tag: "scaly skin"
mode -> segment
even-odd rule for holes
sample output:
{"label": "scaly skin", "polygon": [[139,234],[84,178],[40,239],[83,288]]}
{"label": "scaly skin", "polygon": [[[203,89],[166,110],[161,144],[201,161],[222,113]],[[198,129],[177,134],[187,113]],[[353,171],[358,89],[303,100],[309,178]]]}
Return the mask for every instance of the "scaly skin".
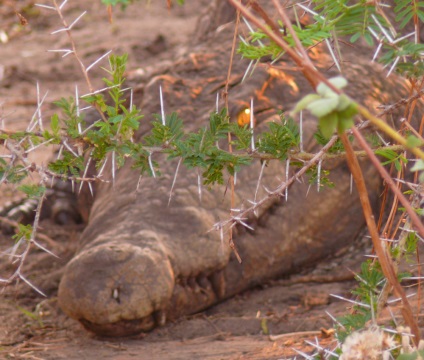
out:
{"label": "scaly skin", "polygon": [[[234,231],[234,241],[243,260],[242,264],[238,263],[226,242],[222,244],[218,233],[210,230],[215,221],[229,217],[229,192],[223,187],[215,187],[210,191],[204,189],[199,201],[196,171],[180,169],[172,201],[168,207],[169,194],[177,162],[161,161],[163,176],[159,178],[143,178],[137,192],[138,175],[128,164],[118,172],[114,186],[110,183],[102,183],[98,187],[87,227],[82,236],[81,246],[76,256],[68,265],[59,287],[59,303],[66,314],[78,320],[87,328],[101,335],[122,336],[149,330],[169,319],[197,312],[254,285],[312,264],[349,245],[364,227],[364,220],[356,191],[349,193],[350,175],[344,162],[331,164],[331,177],[336,185],[335,189],[326,189],[318,193],[313,187],[306,196],[308,184],[297,183],[290,188],[288,200],[274,199],[261,209],[258,219],[253,216],[247,221],[256,231],[238,227]],[[161,83],[165,92],[166,112],[178,111],[187,128],[193,130],[205,125],[210,112],[214,110],[216,92],[223,88],[232,39],[232,27],[227,26],[205,43],[191,48],[191,54],[177,61],[164,75],[152,78],[145,87],[142,109],[145,114],[160,113],[158,88]],[[298,72],[290,70],[268,74],[265,64],[260,64],[253,75],[243,85],[239,84],[248,63],[236,58],[232,74],[230,97],[230,113],[237,113],[242,101],[247,102],[254,96],[259,128],[280,109],[288,110],[311,89]],[[357,58],[353,58],[344,75],[349,79],[351,96],[371,108],[377,103],[394,101],[389,89],[400,89],[399,80],[386,80],[379,68]],[[236,206],[240,207],[254,196],[261,165],[257,163],[237,174]],[[271,189],[284,179],[285,171],[283,164],[273,161],[265,170],[261,185]],[[372,202],[376,205],[380,181],[372,167],[367,164],[364,169]],[[304,118],[305,146],[309,151],[314,148],[312,134],[316,128],[316,119]],[[331,62],[324,54],[315,53],[317,64],[323,69],[329,69]],[[150,127],[144,118],[140,136]],[[292,69],[292,64],[281,61],[279,66]],[[335,76],[335,71],[326,71],[326,77]],[[266,195],[262,186],[257,198]]]}

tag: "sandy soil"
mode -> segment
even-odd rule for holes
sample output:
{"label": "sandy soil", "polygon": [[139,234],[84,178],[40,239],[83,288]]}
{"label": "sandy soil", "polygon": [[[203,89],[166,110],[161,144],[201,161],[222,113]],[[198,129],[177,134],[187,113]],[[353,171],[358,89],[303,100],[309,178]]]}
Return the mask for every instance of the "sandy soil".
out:
{"label": "sandy soil", "polygon": [[[57,305],[57,288],[64,266],[73,255],[81,227],[60,227],[46,220],[42,224],[42,232],[55,240],[45,243],[60,259],[35,250],[29,258],[24,271],[33,282],[49,296],[44,298],[22,283],[4,288],[0,296],[0,358],[27,359],[205,359],[286,359],[296,355],[294,348],[306,352],[311,350],[304,340],[315,342],[316,337],[322,345],[331,347],[335,339],[323,337],[319,329],[330,329],[333,323],[325,311],[335,315],[345,312],[347,305],[329,296],[330,292],[348,297],[351,281],[323,283],[306,282],[312,276],[306,272],[291,279],[283,279],[252,290],[220,304],[200,314],[183,318],[151,333],[124,339],[100,339],[87,332],[76,322],[64,316]],[[80,95],[88,89],[72,56],[62,58],[60,54],[48,50],[69,48],[68,40],[64,34],[51,35],[52,31],[62,28],[55,12],[31,6],[32,0],[16,2],[17,9],[28,21],[27,25],[21,26],[12,6],[15,2],[3,2],[0,6],[0,15],[5,21],[0,26],[1,33],[0,88],[1,119],[7,129],[24,129],[37,107],[37,82],[41,98],[47,93],[42,107],[43,118],[47,121],[56,108],[51,103],[63,96],[72,96],[77,84]],[[64,12],[70,23],[84,10],[89,11],[73,29],[73,34],[84,63],[89,64],[110,49],[119,54],[125,52],[129,54],[129,66],[132,70],[148,68],[160,60],[167,60],[168,49],[187,43],[195,27],[196,18],[207,1],[187,1],[186,6],[168,11],[164,0],[155,0],[150,5],[140,2],[123,13],[116,9],[113,14],[114,22],[110,25],[105,7],[98,1],[69,0]],[[354,270],[358,267],[358,257],[348,261],[343,257],[337,271],[330,261],[324,263],[317,273],[332,279],[353,278],[348,268]],[[0,260],[0,277],[6,278],[14,268],[3,256]],[[95,87],[101,86],[102,70],[97,66],[90,72]],[[15,196],[13,188],[2,188],[1,204]],[[12,240],[3,236],[0,240],[1,250],[10,247]],[[36,155],[37,161],[47,161],[50,152],[42,151]],[[51,0],[38,0],[39,3],[50,5]],[[268,335],[287,334],[277,338]]]}

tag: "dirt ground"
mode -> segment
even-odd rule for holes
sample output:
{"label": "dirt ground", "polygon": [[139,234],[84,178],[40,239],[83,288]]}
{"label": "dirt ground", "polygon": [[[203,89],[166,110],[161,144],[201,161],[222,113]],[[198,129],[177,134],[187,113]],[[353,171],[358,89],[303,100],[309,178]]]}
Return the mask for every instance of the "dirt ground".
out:
{"label": "dirt ground", "polygon": [[[346,312],[348,305],[330,296],[334,294],[349,296],[349,290],[352,286],[352,271],[356,270],[361,259],[361,251],[345,254],[334,264],[334,260],[328,260],[312,273],[307,272],[266,284],[222,303],[202,313],[180,319],[150,333],[123,339],[101,339],[85,331],[79,323],[66,317],[57,306],[57,287],[64,267],[75,251],[81,227],[61,227],[46,220],[41,224],[41,232],[51,238],[40,242],[60,257],[56,258],[34,249],[25,266],[24,272],[33,283],[48,295],[46,299],[21,282],[0,290],[0,358],[11,359],[211,359],[287,359],[298,355],[295,349],[310,353],[313,348],[304,341],[317,342],[332,349],[336,341],[332,336],[325,338],[320,331],[331,329],[332,321],[326,312],[336,316]],[[47,93],[42,109],[46,122],[56,109],[51,103],[63,96],[74,95],[76,83],[80,95],[88,91],[77,65],[71,55],[62,59],[61,54],[46,51],[69,48],[68,41],[64,33],[50,34],[61,27],[58,16],[52,11],[32,6],[33,1],[17,1],[0,2],[0,15],[3,20],[0,26],[0,109],[1,119],[6,129],[24,129],[37,108],[37,82],[41,98]],[[126,52],[129,56],[129,68],[133,71],[146,71],[157,62],[167,59],[169,49],[179,47],[183,50],[195,27],[197,16],[208,1],[187,1],[185,6],[167,10],[165,0],[155,0],[148,5],[142,1],[130,7],[126,12],[114,11],[112,25],[108,21],[108,13],[100,1],[69,0],[63,10],[70,23],[84,10],[89,11],[73,29],[73,35],[85,63],[89,64],[110,49],[119,54]],[[14,268],[6,256],[0,257],[0,278],[8,278]],[[90,71],[95,87],[100,87],[103,73],[99,66]],[[16,196],[13,188],[2,188],[0,204]],[[2,252],[11,246],[12,240],[2,235],[0,245]],[[13,4],[29,22],[23,27],[13,10]],[[46,162],[50,154],[44,150],[36,154],[37,161]],[[39,0],[41,4],[51,5],[51,0]],[[342,280],[325,283],[325,279]],[[321,282],[311,282],[316,277]]]}

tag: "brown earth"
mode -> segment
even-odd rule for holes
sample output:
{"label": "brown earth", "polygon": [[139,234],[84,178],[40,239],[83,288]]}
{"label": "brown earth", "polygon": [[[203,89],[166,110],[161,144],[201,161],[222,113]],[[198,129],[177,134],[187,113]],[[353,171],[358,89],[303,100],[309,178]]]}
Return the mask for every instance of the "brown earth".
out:
{"label": "brown earth", "polygon": [[[57,255],[58,259],[38,250],[33,250],[25,264],[23,274],[49,297],[44,298],[22,282],[3,288],[0,297],[0,358],[27,359],[229,359],[286,359],[296,355],[295,348],[304,352],[312,351],[305,339],[332,349],[336,341],[332,336],[325,338],[320,329],[331,329],[332,321],[326,312],[336,316],[346,312],[347,304],[329,296],[333,294],[348,296],[353,285],[351,272],[357,270],[363,253],[357,246],[336,258],[326,261],[317,269],[271,283],[244,293],[199,314],[183,318],[147,334],[125,339],[100,339],[85,331],[77,322],[66,317],[57,306],[57,288],[64,266],[71,258],[76,249],[81,226],[59,226],[46,219],[41,225],[41,232],[50,237],[41,242]],[[58,16],[52,11],[32,6],[33,2],[28,0],[19,2],[9,1],[0,3],[0,16],[5,20],[0,26],[1,35],[0,86],[1,119],[7,129],[24,129],[37,107],[36,83],[40,88],[40,98],[48,91],[42,109],[45,122],[56,110],[52,102],[63,96],[72,96],[78,83],[79,95],[88,91],[75,60],[70,56],[63,58],[57,53],[45,52],[50,49],[62,49],[70,47],[65,34],[49,35],[61,27]],[[137,73],[148,72],[158,62],[168,60],[170,50],[179,47],[181,51],[192,35],[197,16],[209,1],[187,1],[185,6],[167,10],[165,1],[155,1],[148,5],[141,1],[124,12],[115,9],[113,24],[109,23],[106,8],[98,1],[70,0],[63,10],[70,22],[85,10],[89,11],[72,31],[83,61],[88,65],[109,50],[129,54],[129,68]],[[7,278],[15,269],[6,255],[0,258],[0,278]],[[102,87],[100,78],[104,75],[99,65],[90,72],[95,87]],[[16,191],[10,187],[2,187],[1,204],[17,196]],[[37,161],[46,162],[51,152],[42,149],[34,157]],[[2,236],[0,240],[0,249],[4,251],[12,246],[12,239]],[[14,3],[17,11],[29,21],[23,27],[13,9]],[[50,0],[39,0],[41,4],[52,5]]]}

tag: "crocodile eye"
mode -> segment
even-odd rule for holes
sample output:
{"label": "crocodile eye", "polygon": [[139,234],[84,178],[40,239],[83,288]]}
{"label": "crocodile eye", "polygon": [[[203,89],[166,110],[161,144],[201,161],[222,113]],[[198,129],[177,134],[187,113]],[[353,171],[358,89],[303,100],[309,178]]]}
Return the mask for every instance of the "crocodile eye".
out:
{"label": "crocodile eye", "polygon": [[250,123],[250,114],[251,112],[249,108],[245,108],[237,114],[237,121],[238,125],[242,127],[242,126],[249,125]]}

